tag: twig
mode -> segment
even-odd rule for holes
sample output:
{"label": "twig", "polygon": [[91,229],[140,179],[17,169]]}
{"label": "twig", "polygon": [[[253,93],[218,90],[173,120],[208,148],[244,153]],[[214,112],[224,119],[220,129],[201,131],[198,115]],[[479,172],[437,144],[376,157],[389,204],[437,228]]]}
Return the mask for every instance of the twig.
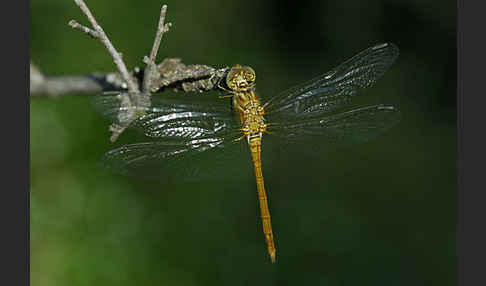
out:
{"label": "twig", "polygon": [[31,62],[30,65],[30,96],[37,97],[45,96],[50,97],[56,97],[70,95],[91,95],[105,91],[111,90],[112,91],[126,89],[126,84],[118,73],[113,73],[103,74],[95,73],[87,75],[74,75],[52,76],[45,75],[38,69],[36,65]]}
{"label": "twig", "polygon": [[70,20],[68,24],[73,28],[76,29],[80,30],[90,35],[91,37],[96,38],[100,38],[100,37],[99,33],[89,28],[78,23],[74,20]]}
{"label": "twig", "polygon": [[[118,53],[104,32],[102,28],[97,22],[87,6],[83,0],[74,0],[81,10],[86,15],[94,30],[88,28],[79,24],[73,20],[69,21],[69,25],[74,28],[89,34],[89,35],[98,39],[103,43],[112,57],[121,75],[127,84],[128,90],[128,97],[130,98],[129,107],[133,106],[137,107],[140,105],[143,107],[150,106],[150,99],[148,95],[144,96],[141,92],[135,81],[131,78],[119,52]],[[124,118],[126,121],[112,124],[109,129],[112,133],[111,140],[114,143],[121,134],[137,117],[133,117],[119,116],[119,118]]]}
{"label": "twig", "polygon": [[[83,0],[73,0],[87,17],[93,28],[93,29],[84,26],[71,19],[69,23],[70,26],[100,40],[105,46],[110,54],[113,58],[123,79],[127,85],[128,92],[118,97],[122,99],[120,102],[120,109],[118,110],[117,123],[113,123],[109,129],[112,132],[111,141],[115,141],[129,125],[146,111],[146,108],[151,106],[150,98],[152,92],[160,91],[166,88],[181,89],[185,91],[190,90],[196,90],[200,91],[216,88],[218,83],[227,71],[227,68],[216,70],[210,67],[202,66],[184,66],[179,60],[165,61],[156,68],[155,61],[163,34],[169,30],[171,23],[165,23],[165,17],[167,10],[167,5],[163,5],[161,9],[159,21],[153,46],[149,57],[145,56],[144,59],[146,66],[143,73],[141,89],[138,84],[138,73],[130,75],[122,59],[121,54],[117,52],[104,32],[102,28],[96,21],[94,17]],[[160,72],[165,69],[164,63],[177,68],[166,73]]]}
{"label": "twig", "polygon": [[165,17],[167,9],[167,5],[162,5],[161,11],[157,30],[150,56],[150,58],[145,57],[143,61],[147,64],[144,74],[143,81],[143,85],[142,92],[146,93],[150,93],[151,89],[152,76],[155,70],[155,61],[162,37],[165,32],[168,32],[172,24],[170,23],[165,24]]}
{"label": "twig", "polygon": [[[35,97],[47,96],[48,97],[56,97],[72,95],[93,95],[100,92],[121,91],[126,91],[127,87],[125,82],[119,73],[115,72],[107,73],[92,73],[84,75],[65,75],[61,76],[45,75],[32,63],[30,65],[30,96]],[[156,66],[156,71],[153,77],[150,89],[153,93],[158,93],[166,91],[185,92],[198,92],[219,91],[217,83],[224,79],[228,71],[228,67],[218,69],[204,65],[185,65],[179,59],[173,58],[166,58],[163,62]],[[143,69],[135,68],[131,74],[132,78],[140,78],[144,73]]]}
{"label": "twig", "polygon": [[167,58],[157,66],[157,75],[159,76],[153,78],[151,88],[152,92],[161,92],[167,89],[175,91],[190,92],[203,92],[215,90],[220,91],[218,84],[221,80],[224,80],[229,69],[228,67],[217,69],[203,65],[186,65],[182,63],[180,59],[174,58]]}
{"label": "twig", "polygon": [[[155,59],[160,43],[163,34],[168,31],[171,24],[165,24],[165,15],[167,10],[167,6],[163,4],[161,11],[158,28],[150,57],[146,62],[147,66],[144,73],[143,86],[142,90],[130,76],[120,54],[116,50],[104,32],[102,28],[97,22],[87,6],[83,0],[73,0],[87,17],[93,28],[93,30],[80,24],[73,20],[69,22],[69,26],[89,34],[91,36],[100,40],[105,46],[113,58],[121,75],[127,84],[128,90],[128,102],[124,102],[126,109],[142,109],[151,106],[150,100],[151,84],[153,74],[155,70]],[[129,114],[118,114],[119,122],[111,125],[109,129],[112,132],[111,141],[115,141],[121,134],[139,115],[138,113],[131,113]]]}
{"label": "twig", "polygon": [[140,92],[136,84],[130,77],[127,69],[122,59],[120,54],[116,50],[102,28],[97,22],[87,6],[83,0],[73,0],[79,7],[85,15],[86,15],[94,30],[94,31],[77,23],[76,21],[72,20],[68,23],[74,28],[79,29],[100,40],[105,46],[112,57],[120,72],[122,76],[126,82],[128,86],[128,91],[135,97]]}
{"label": "twig", "polygon": [[62,95],[73,94],[89,94],[98,93],[102,91],[102,86],[97,83],[93,78],[81,76],[60,76],[58,77],[44,77],[41,82],[39,82],[32,84],[33,80],[31,78],[31,88],[30,92],[31,96],[48,96],[57,97]]}

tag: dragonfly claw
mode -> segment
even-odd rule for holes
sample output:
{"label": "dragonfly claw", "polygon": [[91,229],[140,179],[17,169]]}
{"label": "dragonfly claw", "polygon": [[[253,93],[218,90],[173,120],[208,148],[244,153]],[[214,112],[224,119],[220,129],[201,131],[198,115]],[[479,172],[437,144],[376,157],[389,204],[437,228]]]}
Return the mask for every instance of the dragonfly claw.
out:
{"label": "dragonfly claw", "polygon": [[244,135],[238,138],[232,140],[236,142],[237,142],[242,140],[245,136]]}

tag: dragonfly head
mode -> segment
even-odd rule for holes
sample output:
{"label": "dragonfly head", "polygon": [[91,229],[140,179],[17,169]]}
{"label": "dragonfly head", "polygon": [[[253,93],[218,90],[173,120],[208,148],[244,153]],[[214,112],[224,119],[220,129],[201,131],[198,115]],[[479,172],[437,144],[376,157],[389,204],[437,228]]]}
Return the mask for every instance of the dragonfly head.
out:
{"label": "dragonfly head", "polygon": [[242,66],[238,64],[231,68],[226,78],[226,83],[229,88],[234,91],[243,91],[254,88],[256,77],[255,71],[251,67],[247,66]]}

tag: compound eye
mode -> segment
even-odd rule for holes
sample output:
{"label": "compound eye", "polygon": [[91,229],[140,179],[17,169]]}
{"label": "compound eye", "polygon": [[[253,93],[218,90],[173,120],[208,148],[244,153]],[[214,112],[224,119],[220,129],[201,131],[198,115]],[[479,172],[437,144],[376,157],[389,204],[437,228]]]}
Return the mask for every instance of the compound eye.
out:
{"label": "compound eye", "polygon": [[255,78],[254,74],[247,72],[245,75],[246,80],[251,83],[253,82]]}
{"label": "compound eye", "polygon": [[255,72],[251,67],[247,66],[245,68],[245,76],[248,81],[254,82],[256,77],[256,73]]}
{"label": "compound eye", "polygon": [[226,82],[227,86],[231,89],[234,89],[238,87],[238,83],[237,78],[240,77],[241,77],[241,66],[238,64],[231,68],[226,78]]}

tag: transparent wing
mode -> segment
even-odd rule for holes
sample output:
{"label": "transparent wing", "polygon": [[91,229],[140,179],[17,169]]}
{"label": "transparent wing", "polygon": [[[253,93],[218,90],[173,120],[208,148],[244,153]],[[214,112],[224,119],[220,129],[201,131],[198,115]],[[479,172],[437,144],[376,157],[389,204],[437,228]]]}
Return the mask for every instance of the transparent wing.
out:
{"label": "transparent wing", "polygon": [[185,138],[189,139],[204,138],[208,136],[212,136],[231,129],[237,129],[239,125],[235,116],[231,111],[230,104],[220,104],[213,102],[209,104],[203,104],[200,102],[191,102],[187,100],[173,100],[159,96],[157,99],[152,101],[152,106],[145,115],[141,117],[134,123],[136,127],[143,130],[146,136],[157,138]]}
{"label": "transparent wing", "polygon": [[290,89],[274,97],[269,100],[265,109],[267,115],[267,119],[280,116],[289,117],[300,117],[313,116],[329,112],[338,108],[361,89],[371,86],[378,78],[382,76],[395,60],[399,52],[397,47],[391,43],[384,43],[369,48],[359,53],[332,70],[324,74],[305,83]]}
{"label": "transparent wing", "polygon": [[120,114],[125,114],[129,112],[136,112],[141,115],[130,126],[142,131],[147,137],[147,142],[124,145],[113,149],[106,153],[102,161],[103,166],[116,173],[143,178],[156,178],[165,180],[176,177],[185,180],[198,180],[216,176],[223,171],[233,170],[237,172],[244,155],[248,155],[248,148],[243,144],[236,144],[235,140],[242,135],[237,119],[231,109],[230,101],[223,100],[215,101],[213,97],[206,97],[187,94],[163,95],[151,96],[151,106],[147,108],[130,108],[125,106],[123,94],[111,94],[97,97],[95,105],[102,114],[115,121],[120,118]]}
{"label": "transparent wing", "polygon": [[[386,105],[377,105],[375,106],[370,106],[328,116],[322,116],[304,119],[286,123],[282,123],[270,124],[268,128],[269,133],[276,136],[290,141],[299,140],[304,140],[312,144],[316,144],[322,146],[333,144],[347,145],[355,143],[359,143],[368,141],[399,122],[401,117],[399,110],[392,106]],[[310,137],[320,137],[319,140],[310,140]]]}
{"label": "transparent wing", "polygon": [[94,104],[96,109],[102,114],[115,122],[119,122],[131,113],[135,112],[139,115],[138,119],[133,122],[130,126],[141,130],[146,136],[154,138],[196,139],[214,136],[219,133],[233,129],[238,128],[238,122],[230,107],[230,103],[222,100],[218,101],[203,99],[201,95],[197,96],[192,96],[188,94],[180,95],[156,95],[151,97],[151,106],[146,108],[134,107],[129,107],[125,102],[127,99],[126,94],[118,94],[101,95],[96,98]]}
{"label": "transparent wing", "polygon": [[235,163],[228,160],[238,155],[238,148],[233,148],[238,146],[245,147],[244,144],[237,144],[245,141],[236,142],[234,139],[240,135],[235,132],[221,137],[210,137],[199,139],[188,140],[178,139],[166,139],[148,142],[129,144],[112,149],[105,154],[102,160],[103,167],[120,174],[144,178],[169,178],[172,176],[184,177],[189,180],[198,180],[201,174],[216,174],[213,172],[204,172],[204,168],[215,171],[222,168],[214,168],[220,166],[229,166]]}
{"label": "transparent wing", "polygon": [[95,110],[103,116],[115,123],[118,123],[122,121],[124,116],[130,112],[135,112],[138,110],[133,107],[128,107],[128,93],[124,91],[111,91],[109,92],[104,92],[99,95],[94,97],[92,101],[92,104]]}

